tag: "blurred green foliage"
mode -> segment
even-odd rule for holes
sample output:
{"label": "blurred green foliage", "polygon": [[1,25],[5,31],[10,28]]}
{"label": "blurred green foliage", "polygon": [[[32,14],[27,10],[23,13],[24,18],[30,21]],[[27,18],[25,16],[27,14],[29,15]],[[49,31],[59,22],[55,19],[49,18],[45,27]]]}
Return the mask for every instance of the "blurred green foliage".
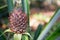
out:
{"label": "blurred green foliage", "polygon": [[5,0],[0,0],[0,6],[1,6],[5,5]]}
{"label": "blurred green foliage", "polygon": [[52,31],[53,33],[49,35],[46,39],[47,40],[56,40],[56,38],[60,36],[60,22],[56,22],[53,26],[53,30],[55,27],[55,31]]}
{"label": "blurred green foliage", "polygon": [[[6,37],[3,35],[1,36],[0,37],[0,40],[6,40]],[[2,34],[3,32],[2,28],[1,30],[0,28],[0,35]]]}
{"label": "blurred green foliage", "polygon": [[22,40],[29,40],[29,39],[28,35],[23,35],[22,38]]}

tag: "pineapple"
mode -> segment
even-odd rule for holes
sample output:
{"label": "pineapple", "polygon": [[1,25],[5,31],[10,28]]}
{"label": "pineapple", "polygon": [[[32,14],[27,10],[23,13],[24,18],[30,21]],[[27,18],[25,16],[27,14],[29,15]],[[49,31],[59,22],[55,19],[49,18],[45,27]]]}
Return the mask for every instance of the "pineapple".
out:
{"label": "pineapple", "polygon": [[9,28],[10,28],[12,32],[21,34],[22,33],[26,32],[26,28],[28,25],[27,26],[28,22],[27,15],[24,13],[23,13],[21,9],[14,9],[13,11],[9,16],[9,21],[10,23]]}

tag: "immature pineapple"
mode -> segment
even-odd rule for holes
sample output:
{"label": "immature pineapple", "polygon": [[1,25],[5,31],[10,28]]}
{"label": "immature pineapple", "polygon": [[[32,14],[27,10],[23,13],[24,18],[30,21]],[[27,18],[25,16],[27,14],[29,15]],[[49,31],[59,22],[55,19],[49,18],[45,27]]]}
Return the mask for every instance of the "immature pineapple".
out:
{"label": "immature pineapple", "polygon": [[10,29],[15,33],[24,33],[26,30],[28,19],[27,20],[27,15],[24,13],[23,13],[21,9],[14,9],[12,13],[10,14],[9,19],[10,25]]}

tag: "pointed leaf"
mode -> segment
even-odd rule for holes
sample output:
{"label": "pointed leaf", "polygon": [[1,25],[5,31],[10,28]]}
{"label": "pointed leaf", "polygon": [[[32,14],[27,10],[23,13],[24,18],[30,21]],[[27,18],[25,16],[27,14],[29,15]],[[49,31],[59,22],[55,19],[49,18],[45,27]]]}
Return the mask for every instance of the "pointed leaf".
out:
{"label": "pointed leaf", "polygon": [[1,37],[4,33],[9,32],[13,32],[9,29],[8,29],[4,31],[0,36]]}
{"label": "pointed leaf", "polygon": [[26,35],[30,37],[32,39],[34,38],[27,32],[23,34]]}
{"label": "pointed leaf", "polygon": [[4,31],[4,33],[9,32],[13,32],[9,29],[8,29]]}
{"label": "pointed leaf", "polygon": [[39,25],[35,33],[34,38],[33,40],[37,40],[37,39],[40,34],[42,30],[42,25]]}

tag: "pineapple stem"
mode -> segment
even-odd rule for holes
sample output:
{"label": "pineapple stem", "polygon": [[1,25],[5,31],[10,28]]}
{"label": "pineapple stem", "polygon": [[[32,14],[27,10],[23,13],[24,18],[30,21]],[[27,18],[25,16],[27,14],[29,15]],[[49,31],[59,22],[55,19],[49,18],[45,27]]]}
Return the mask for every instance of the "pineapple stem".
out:
{"label": "pineapple stem", "polygon": [[21,40],[22,38],[22,34],[14,34],[14,40]]}

